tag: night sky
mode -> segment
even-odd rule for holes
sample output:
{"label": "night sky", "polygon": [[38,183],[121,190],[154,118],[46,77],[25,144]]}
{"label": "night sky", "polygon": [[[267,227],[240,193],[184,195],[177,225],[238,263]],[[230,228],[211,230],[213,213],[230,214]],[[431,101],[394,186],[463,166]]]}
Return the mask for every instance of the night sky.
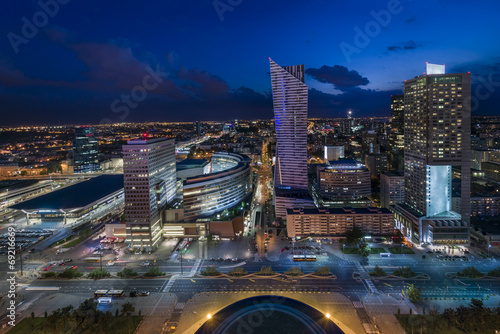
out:
{"label": "night sky", "polygon": [[398,1],[312,0],[306,1],[194,0],[156,1],[50,0],[34,1],[21,0],[5,2],[0,16],[0,124],[92,124],[113,122],[219,120],[271,118],[273,114],[269,73],[269,57],[282,66],[305,64],[309,89],[309,117],[345,117],[347,109],[352,108],[354,116],[390,116],[390,95],[401,93],[404,81],[425,72],[425,62],[445,64],[447,72],[471,72],[473,76],[473,115],[499,115],[500,91],[500,3],[496,1]]}

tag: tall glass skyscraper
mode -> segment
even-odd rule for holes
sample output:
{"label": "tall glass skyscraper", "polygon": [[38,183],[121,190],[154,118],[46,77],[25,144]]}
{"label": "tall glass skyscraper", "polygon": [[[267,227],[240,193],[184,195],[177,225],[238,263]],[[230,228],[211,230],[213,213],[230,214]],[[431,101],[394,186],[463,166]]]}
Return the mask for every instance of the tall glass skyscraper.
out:
{"label": "tall glass skyscraper", "polygon": [[277,63],[270,59],[271,79],[277,143],[274,182],[275,187],[279,187],[283,186],[298,189],[308,189],[307,168],[307,122],[308,100],[308,88],[304,81],[305,74],[304,65],[300,65],[281,67]]}
{"label": "tall glass skyscraper", "polygon": [[76,173],[83,173],[99,171],[101,169],[98,160],[98,143],[94,136],[94,129],[91,127],[82,126],[75,128],[75,137],[73,141],[73,149],[74,171]]}
{"label": "tall glass skyscraper", "polygon": [[[401,206],[403,215],[397,219],[406,235],[416,242],[427,243],[464,244],[469,242],[470,206],[470,170],[471,166],[470,145],[470,112],[471,78],[470,73],[445,74],[443,65],[427,64],[427,74],[405,81],[404,87],[404,172],[405,204]],[[459,213],[451,211],[452,184],[452,166],[460,167],[461,187],[461,208]]]}
{"label": "tall glass skyscraper", "polygon": [[125,214],[127,241],[132,249],[147,251],[154,251],[161,240],[162,226],[161,213],[167,203],[171,202],[176,197],[176,174],[175,151],[175,140],[166,138],[146,139],[129,140],[127,145],[123,145],[124,175]]}

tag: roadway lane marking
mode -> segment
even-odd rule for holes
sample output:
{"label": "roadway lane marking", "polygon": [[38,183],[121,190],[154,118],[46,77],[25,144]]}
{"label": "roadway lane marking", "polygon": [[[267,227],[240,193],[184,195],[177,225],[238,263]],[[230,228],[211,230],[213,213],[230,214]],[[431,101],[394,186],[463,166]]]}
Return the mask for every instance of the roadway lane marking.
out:
{"label": "roadway lane marking", "polygon": [[390,287],[392,287],[392,285],[385,283],[384,284]]}
{"label": "roadway lane marking", "polygon": [[195,283],[196,281],[192,279],[190,279],[191,281]]}
{"label": "roadway lane marking", "polygon": [[228,278],[227,280],[231,282],[232,282],[234,281]]}
{"label": "roadway lane marking", "polygon": [[255,283],[255,280],[251,279],[249,279],[250,281]]}

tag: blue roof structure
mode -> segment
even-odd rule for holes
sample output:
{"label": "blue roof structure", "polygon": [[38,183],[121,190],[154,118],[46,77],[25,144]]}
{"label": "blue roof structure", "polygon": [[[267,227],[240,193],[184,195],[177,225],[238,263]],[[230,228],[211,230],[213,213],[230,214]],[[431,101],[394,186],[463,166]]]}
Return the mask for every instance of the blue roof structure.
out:
{"label": "blue roof structure", "polygon": [[53,192],[49,193],[21,203],[11,206],[12,209],[29,211],[42,210],[60,210],[82,208],[99,200],[123,188],[124,186],[123,174],[113,174],[111,175],[103,175],[89,179]]}

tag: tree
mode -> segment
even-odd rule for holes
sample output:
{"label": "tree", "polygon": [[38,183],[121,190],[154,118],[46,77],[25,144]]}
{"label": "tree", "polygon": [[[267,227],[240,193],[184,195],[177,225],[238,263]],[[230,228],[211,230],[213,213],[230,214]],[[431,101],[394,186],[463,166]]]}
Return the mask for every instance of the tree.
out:
{"label": "tree", "polygon": [[122,314],[126,314],[128,316],[133,312],[135,312],[135,307],[129,302],[122,304],[122,311],[121,309]]}
{"label": "tree", "polygon": [[235,267],[237,268],[233,268],[228,274],[232,276],[240,276],[248,274],[248,271],[246,270],[242,267]]}
{"label": "tree", "polygon": [[323,266],[325,267],[319,267],[315,272],[314,270],[314,275],[321,276],[326,276],[330,275],[330,268],[327,266]]}
{"label": "tree", "polygon": [[215,266],[207,266],[205,270],[201,271],[200,273],[205,276],[217,276],[221,274],[216,268]]}
{"label": "tree", "polygon": [[359,243],[358,246],[358,254],[364,257],[368,257],[370,253],[370,249],[364,238],[361,238]]}
{"label": "tree", "polygon": [[408,296],[408,297],[412,303],[419,301],[422,299],[421,296],[421,289],[417,287],[416,288],[413,284],[409,284],[405,292],[406,296]]}
{"label": "tree", "polygon": [[347,244],[356,244],[361,237],[363,236],[361,231],[358,227],[354,227],[352,230],[348,231],[345,233],[346,241]]}
{"label": "tree", "polygon": [[89,276],[87,277],[92,278],[98,278],[109,277],[110,275],[110,273],[104,269],[96,269],[87,275]]}
{"label": "tree", "polygon": [[300,276],[304,274],[304,272],[300,270],[300,267],[292,267],[287,271],[285,273],[286,275],[295,276]]}

